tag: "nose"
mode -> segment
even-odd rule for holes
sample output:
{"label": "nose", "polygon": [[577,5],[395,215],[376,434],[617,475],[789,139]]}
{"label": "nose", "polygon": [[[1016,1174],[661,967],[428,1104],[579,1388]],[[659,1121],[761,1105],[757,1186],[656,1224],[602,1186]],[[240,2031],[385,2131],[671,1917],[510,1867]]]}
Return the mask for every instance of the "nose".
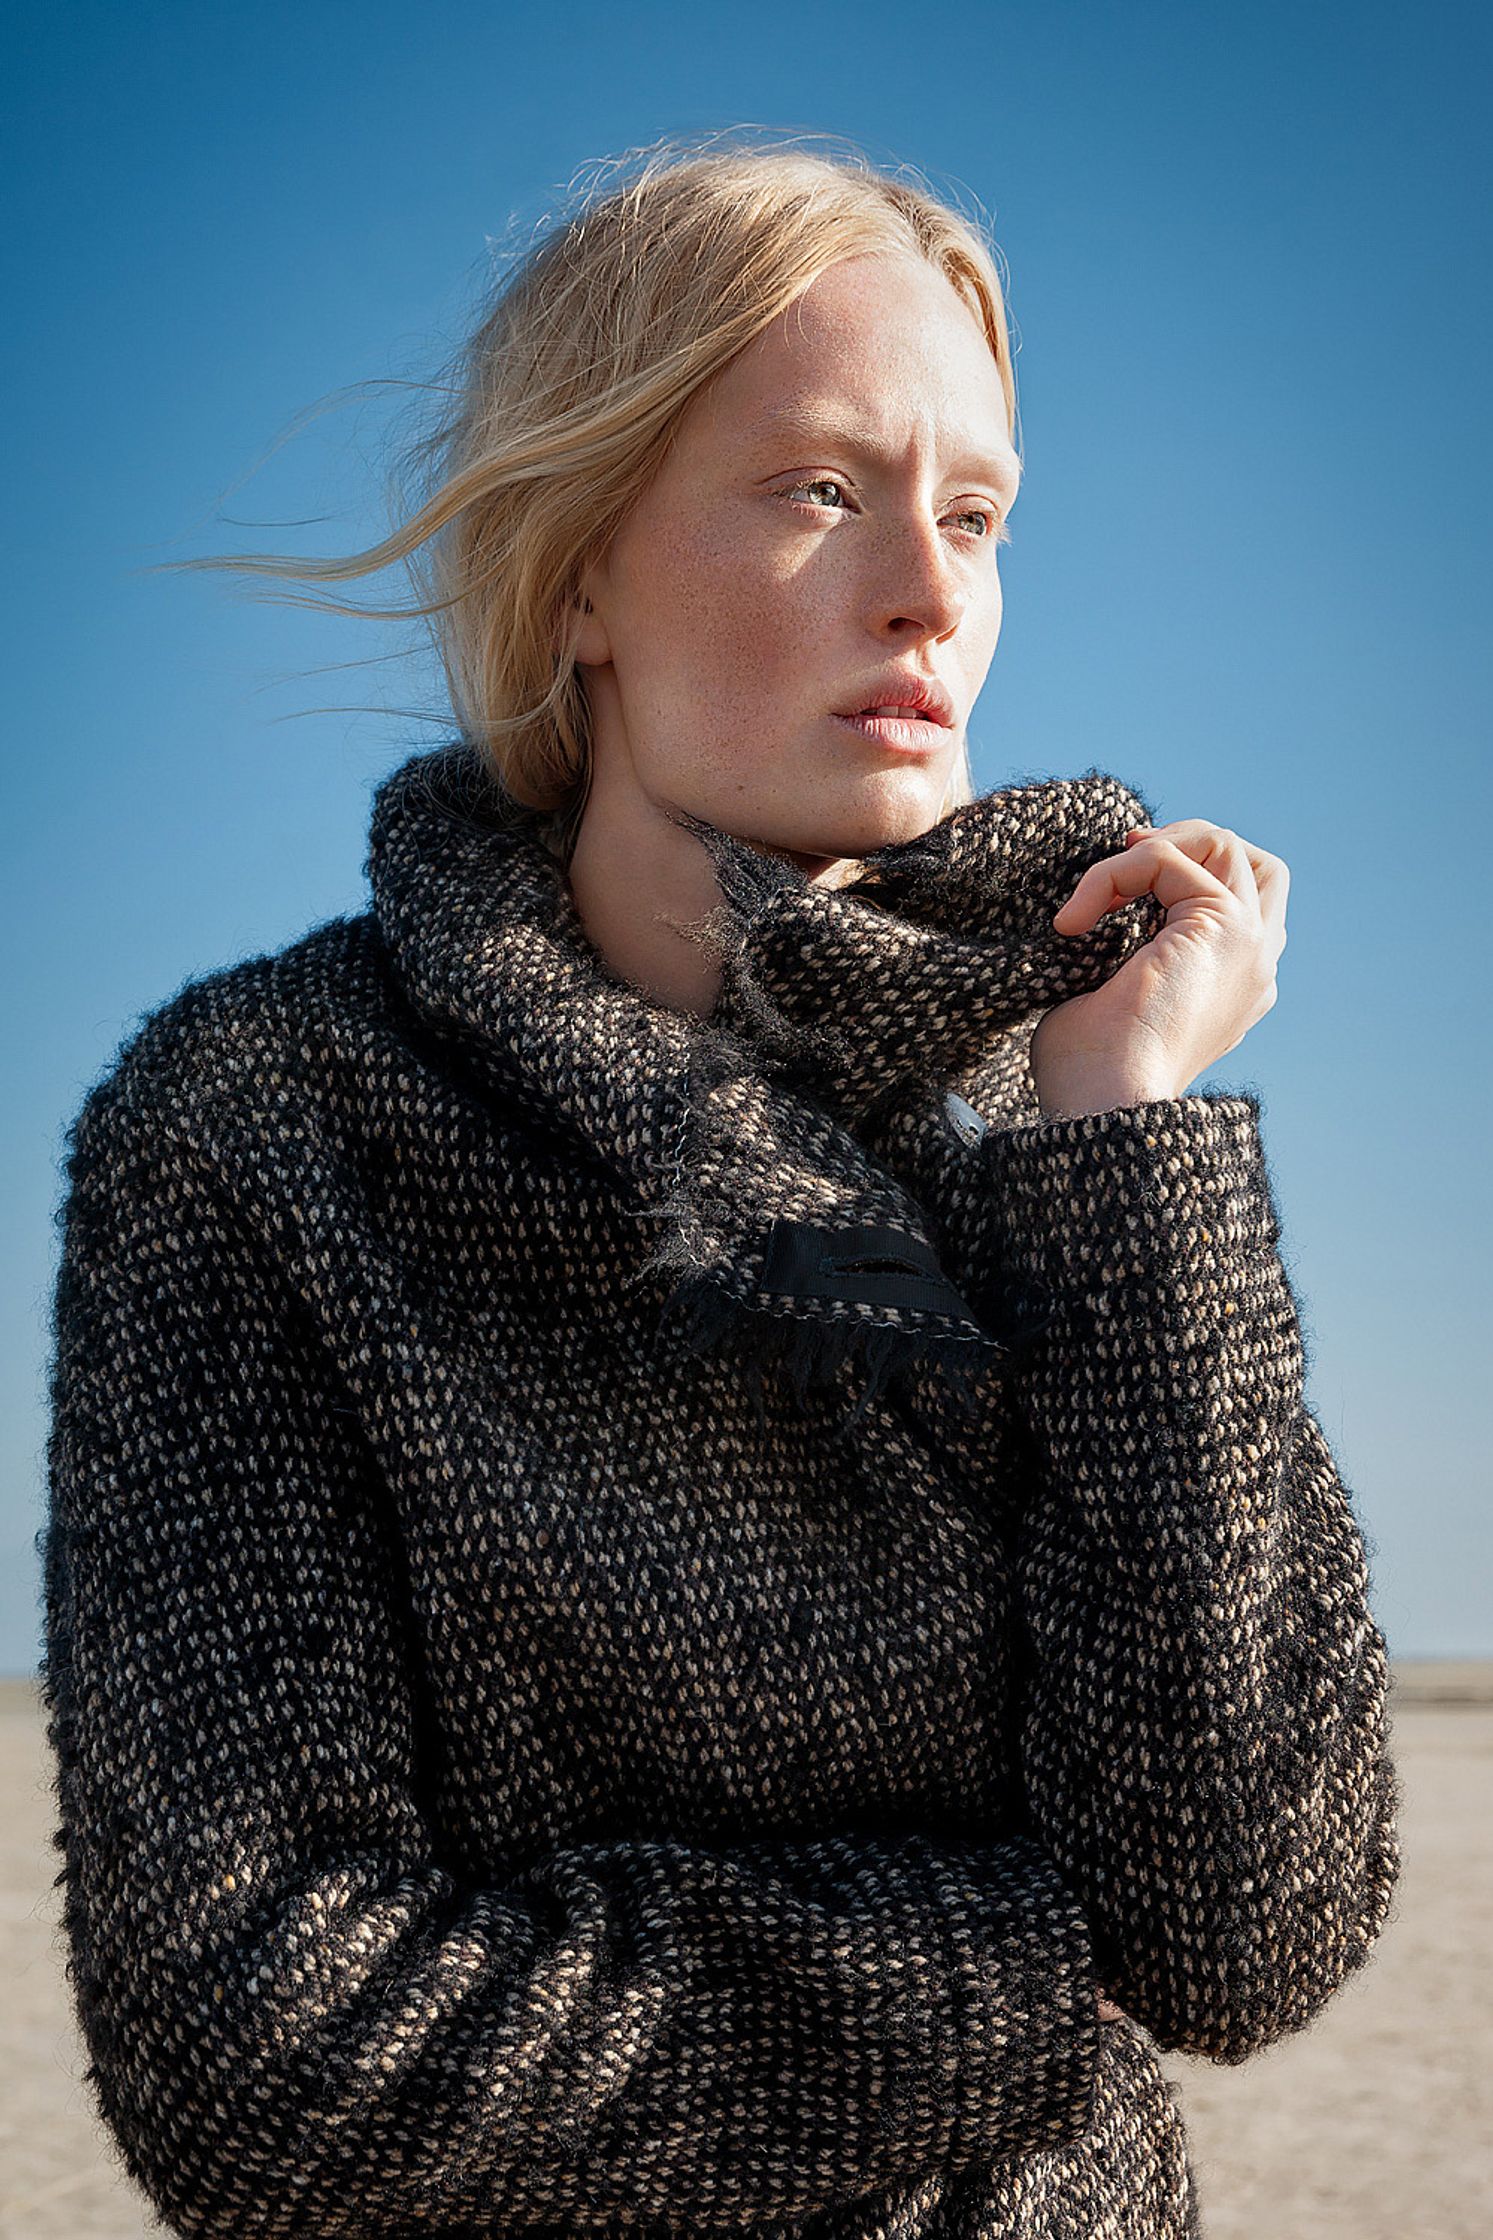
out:
{"label": "nose", "polygon": [[940,639],[956,634],[967,612],[972,591],[964,563],[950,548],[940,525],[930,518],[887,527],[878,551],[870,594],[870,619],[877,634],[893,633]]}

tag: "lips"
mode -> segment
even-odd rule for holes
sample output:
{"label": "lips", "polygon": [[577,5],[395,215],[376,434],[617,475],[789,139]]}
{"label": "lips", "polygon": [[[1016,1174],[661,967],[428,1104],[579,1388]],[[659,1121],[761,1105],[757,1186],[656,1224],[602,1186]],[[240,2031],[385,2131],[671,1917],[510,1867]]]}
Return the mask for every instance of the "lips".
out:
{"label": "lips", "polygon": [[868,743],[906,755],[929,758],[943,751],[938,742],[938,734],[946,727],[920,714],[879,715],[869,711],[864,714],[840,715],[833,719]]}
{"label": "lips", "polygon": [[923,721],[941,727],[952,727],[954,720],[953,703],[946,689],[934,679],[893,671],[873,680],[851,701],[842,705],[836,713],[851,719],[866,716],[884,716],[894,720]]}

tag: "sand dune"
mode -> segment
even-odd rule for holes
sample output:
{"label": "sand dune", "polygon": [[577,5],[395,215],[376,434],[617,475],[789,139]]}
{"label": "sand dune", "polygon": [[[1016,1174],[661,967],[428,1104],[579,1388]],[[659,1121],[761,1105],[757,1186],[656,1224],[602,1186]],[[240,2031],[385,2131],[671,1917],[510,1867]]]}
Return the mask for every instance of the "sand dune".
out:
{"label": "sand dune", "polygon": [[[1493,1664],[1402,1664],[1396,1669],[1395,1743],[1405,1794],[1403,1878],[1394,1914],[1370,1964],[1308,2031],[1239,2069],[1165,2059],[1181,2090],[1195,2144],[1207,2240],[1484,2240],[1493,2229],[1493,1878],[1489,1865],[1493,1804]],[[0,2131],[0,2232],[6,2240],[140,2240],[153,2230],[147,2206],[120,2174],[81,2078],[85,2061],[71,2020],[57,1931],[49,1767],[34,1691],[27,1682],[0,1682],[0,1776],[6,1807],[0,1835],[0,1935],[7,1987],[0,2033],[4,2086]]]}

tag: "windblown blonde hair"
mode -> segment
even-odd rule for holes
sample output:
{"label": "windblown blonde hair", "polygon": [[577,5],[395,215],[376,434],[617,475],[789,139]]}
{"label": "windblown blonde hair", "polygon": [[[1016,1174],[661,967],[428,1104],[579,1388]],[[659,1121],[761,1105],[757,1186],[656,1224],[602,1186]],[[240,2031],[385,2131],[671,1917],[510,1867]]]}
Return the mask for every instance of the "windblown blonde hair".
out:
{"label": "windblown blonde hair", "polygon": [[[1016,388],[997,253],[981,228],[923,186],[879,169],[849,142],[815,153],[793,138],[735,148],[672,137],[606,163],[573,215],[550,224],[499,281],[436,391],[445,401],[436,425],[408,449],[395,476],[408,507],[388,537],[348,557],[220,556],[165,564],[311,582],[344,582],[403,561],[420,596],[415,605],[368,607],[280,592],[268,595],[345,614],[428,619],[461,732],[480,746],[509,796],[550,813],[557,846],[567,859],[589,786],[591,729],[583,676],[574,661],[582,570],[612,538],[661,465],[677,422],[714,377],[832,264],[872,252],[916,253],[945,275],[981,323],[1000,371],[1012,443],[1018,447]],[[967,753],[943,809],[973,794]]]}

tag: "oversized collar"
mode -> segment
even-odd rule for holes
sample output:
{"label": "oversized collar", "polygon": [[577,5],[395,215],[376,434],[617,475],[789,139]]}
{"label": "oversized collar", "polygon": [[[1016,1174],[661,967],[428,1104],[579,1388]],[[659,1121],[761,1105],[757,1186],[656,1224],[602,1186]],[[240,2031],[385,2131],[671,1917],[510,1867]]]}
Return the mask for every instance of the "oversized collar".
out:
{"label": "oversized collar", "polygon": [[870,1372],[861,1405],[890,1370],[933,1362],[959,1387],[1021,1342],[1024,1302],[1012,1298],[1008,1317],[977,1314],[942,1272],[933,1217],[889,1146],[888,1115],[951,1138],[946,1093],[970,1082],[999,1030],[1103,982],[1159,921],[1148,896],[1073,940],[1055,933],[1050,919],[1088,864],[1120,848],[1125,828],[1151,818],[1144,798],[1105,772],[1016,785],[977,797],[920,837],[875,851],[854,884],[833,890],[713,826],[682,816],[710,852],[724,900],[694,931],[723,962],[722,994],[708,1020],[661,1004],[611,971],[588,937],[541,816],[503,795],[476,749],[461,739],[408,760],[377,788],[366,863],[376,917],[398,981],[427,1028],[458,1045],[468,1069],[524,1117],[599,1162],[649,1236],[636,1275],[669,1278],[663,1318],[688,1348],[729,1345],[750,1361],[776,1356],[803,1387],[853,1360]]}

